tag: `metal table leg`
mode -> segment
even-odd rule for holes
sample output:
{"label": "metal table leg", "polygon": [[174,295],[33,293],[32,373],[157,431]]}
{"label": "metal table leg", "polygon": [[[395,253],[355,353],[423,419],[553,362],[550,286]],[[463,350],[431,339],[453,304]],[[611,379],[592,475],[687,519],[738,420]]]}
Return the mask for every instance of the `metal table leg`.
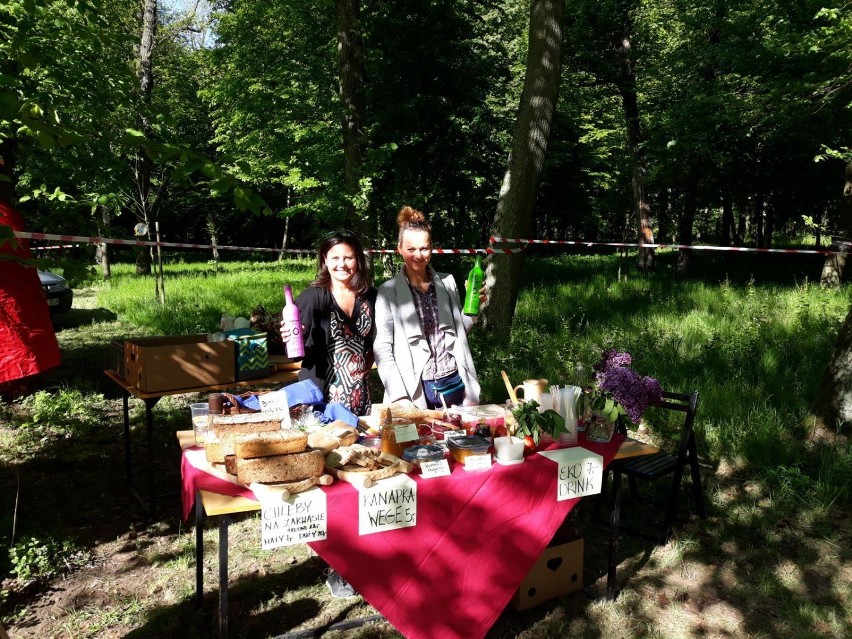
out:
{"label": "metal table leg", "polygon": [[607,600],[614,600],[617,595],[616,572],[618,548],[618,538],[620,515],[621,471],[620,467],[616,465],[613,470],[613,499],[610,522],[609,561],[607,579]]}
{"label": "metal table leg", "polygon": [[195,499],[195,524],[196,528],[195,532],[196,552],[196,608],[203,611],[203,561],[204,557],[203,538],[203,530],[205,515],[200,493],[196,490]]}
{"label": "metal table leg", "polygon": [[153,438],[153,408],[159,398],[144,400],[146,413],[147,462],[148,466],[147,473],[147,489],[149,505],[149,511],[151,519],[156,519],[156,497],[154,493],[154,461]]}
{"label": "metal table leg", "polygon": [[123,409],[123,417],[125,460],[126,482],[131,488],[133,484],[132,477],[132,463],[129,418],[129,394],[126,390],[122,389]]}
{"label": "metal table leg", "polygon": [[228,528],[232,520],[229,516],[224,515],[219,518],[219,639],[227,639],[228,634]]}

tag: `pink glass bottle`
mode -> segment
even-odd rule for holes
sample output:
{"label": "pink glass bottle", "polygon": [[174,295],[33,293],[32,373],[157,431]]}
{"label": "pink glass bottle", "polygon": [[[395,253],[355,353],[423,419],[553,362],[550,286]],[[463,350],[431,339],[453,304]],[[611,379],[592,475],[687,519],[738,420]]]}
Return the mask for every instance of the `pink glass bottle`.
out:
{"label": "pink glass bottle", "polygon": [[290,337],[286,345],[287,356],[292,360],[298,360],[303,358],[305,353],[300,314],[299,309],[293,301],[292,288],[288,285],[284,285],[284,291],[285,303],[282,313],[282,318],[285,326],[290,329]]}

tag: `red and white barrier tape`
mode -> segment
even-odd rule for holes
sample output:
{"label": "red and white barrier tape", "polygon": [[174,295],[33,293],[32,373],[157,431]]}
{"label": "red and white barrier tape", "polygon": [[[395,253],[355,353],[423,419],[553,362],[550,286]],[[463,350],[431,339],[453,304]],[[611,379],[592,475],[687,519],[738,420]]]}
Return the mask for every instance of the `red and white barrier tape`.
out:
{"label": "red and white barrier tape", "polygon": [[81,244],[71,244],[67,245],[60,245],[38,246],[31,246],[30,249],[33,250],[52,250],[61,249],[78,248]]}
{"label": "red and white barrier tape", "polygon": [[286,249],[234,246],[208,245],[183,243],[146,241],[142,240],[123,239],[55,234],[20,232],[16,231],[14,235],[21,239],[30,239],[73,242],[102,243],[117,245],[162,247],[175,248],[208,249],[252,251],[261,251],[278,253],[282,252],[291,253],[310,253],[314,250],[298,249]]}
{"label": "red and white barrier tape", "polygon": [[[114,239],[110,238],[26,232],[15,232],[14,235],[21,239],[112,244],[116,245],[164,247],[172,248],[206,249],[256,251],[280,253],[282,249],[256,247],[211,245],[167,242],[161,242],[127,239]],[[477,249],[473,248],[457,249],[447,249],[435,248],[431,250],[433,254],[508,254],[522,252],[527,247],[523,246],[518,248],[491,248]],[[316,249],[283,249],[285,253],[313,253]],[[397,250],[389,249],[371,249],[367,253],[384,254],[393,254]],[[39,249],[68,248],[74,245],[63,245],[65,246],[33,247]]]}
{"label": "red and white barrier tape", "polygon": [[794,254],[831,255],[844,252],[818,249],[779,249],[744,247],[730,247],[703,245],[661,244],[647,244],[611,242],[596,242],[540,239],[527,239],[505,238],[497,236],[493,236],[488,239],[494,245],[499,243],[528,245],[533,244],[568,245],[589,247],[600,246],[635,248],[668,248],[690,250],[744,252]]}

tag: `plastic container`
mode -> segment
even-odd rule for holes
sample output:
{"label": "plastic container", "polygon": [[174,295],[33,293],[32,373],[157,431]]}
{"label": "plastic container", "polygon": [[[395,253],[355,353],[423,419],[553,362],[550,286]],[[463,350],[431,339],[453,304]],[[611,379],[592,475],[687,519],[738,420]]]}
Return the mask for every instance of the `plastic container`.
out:
{"label": "plastic container", "polygon": [[441,460],[444,456],[444,449],[440,446],[434,444],[422,445],[418,445],[407,447],[403,452],[402,458],[407,461],[419,467],[420,463],[424,462]]}
{"label": "plastic container", "polygon": [[482,455],[488,453],[490,446],[490,442],[480,437],[473,435],[453,438],[448,442],[448,447],[454,460],[460,463],[464,463],[466,458],[473,455]]}
{"label": "plastic container", "polygon": [[201,403],[194,403],[190,405],[191,417],[196,444],[204,445],[206,434],[208,430],[209,420],[209,406],[207,402]]}
{"label": "plastic container", "polygon": [[366,447],[371,448],[378,450],[382,450],[382,441],[381,436],[377,435],[367,435],[358,443]]}

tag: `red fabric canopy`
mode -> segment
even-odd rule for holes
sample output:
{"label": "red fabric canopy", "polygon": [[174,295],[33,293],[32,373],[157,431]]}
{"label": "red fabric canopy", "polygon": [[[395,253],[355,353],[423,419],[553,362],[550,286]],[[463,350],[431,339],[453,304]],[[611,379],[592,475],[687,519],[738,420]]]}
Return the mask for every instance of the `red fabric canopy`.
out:
{"label": "red fabric canopy", "polygon": [[[60,354],[45,296],[42,290],[36,268],[5,259],[9,255],[26,260],[32,256],[26,241],[18,240],[18,246],[14,249],[7,243],[0,245],[0,384],[28,377],[43,372],[60,364]],[[24,231],[24,224],[21,215],[5,202],[0,202],[0,223],[10,227],[15,231]]]}

